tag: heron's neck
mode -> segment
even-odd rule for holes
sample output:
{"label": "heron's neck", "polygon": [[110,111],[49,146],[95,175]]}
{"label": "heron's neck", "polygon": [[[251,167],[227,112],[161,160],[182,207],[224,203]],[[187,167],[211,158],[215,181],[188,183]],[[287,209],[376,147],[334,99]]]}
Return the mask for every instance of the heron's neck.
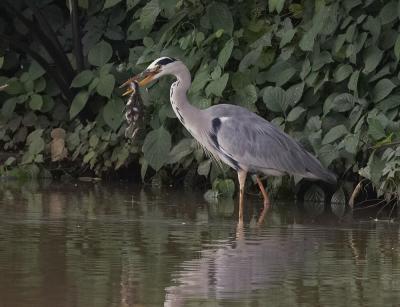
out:
{"label": "heron's neck", "polygon": [[201,111],[190,104],[187,96],[187,92],[191,85],[191,78],[189,70],[185,67],[186,68],[174,74],[177,79],[171,86],[170,91],[170,99],[172,107],[178,118],[186,127],[187,123],[196,122],[196,117]]}

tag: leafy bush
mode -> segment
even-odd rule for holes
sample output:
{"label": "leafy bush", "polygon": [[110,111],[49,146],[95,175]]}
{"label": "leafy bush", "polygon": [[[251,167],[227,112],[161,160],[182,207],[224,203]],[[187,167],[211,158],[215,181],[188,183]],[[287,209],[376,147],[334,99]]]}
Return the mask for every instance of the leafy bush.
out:
{"label": "leafy bush", "polygon": [[[147,110],[144,138],[130,144],[123,137],[122,111],[125,104],[116,85],[129,75],[139,71],[155,58],[165,55],[181,58],[192,71],[193,84],[188,95],[195,106],[204,108],[220,102],[222,98],[245,107],[272,121],[301,142],[320,159],[325,166],[331,168],[345,181],[358,181],[358,174],[370,179],[379,193],[390,197],[399,193],[399,110],[400,100],[398,62],[400,57],[399,14],[397,1],[263,0],[224,1],[176,0],[139,0],[73,1],[70,12],[64,4],[49,0],[5,3],[0,22],[2,47],[0,85],[6,83],[10,86],[1,93],[0,143],[4,151],[25,152],[18,163],[34,163],[47,165],[49,154],[46,149],[52,129],[60,127],[66,130],[65,141],[69,159],[80,169],[82,163],[99,174],[129,163],[141,162],[143,178],[149,166],[157,171],[163,168],[173,175],[196,167],[198,173],[215,181],[221,171],[197,147],[176,119],[168,101],[169,79],[163,79],[143,94]],[[224,169],[225,177],[233,174]]]}

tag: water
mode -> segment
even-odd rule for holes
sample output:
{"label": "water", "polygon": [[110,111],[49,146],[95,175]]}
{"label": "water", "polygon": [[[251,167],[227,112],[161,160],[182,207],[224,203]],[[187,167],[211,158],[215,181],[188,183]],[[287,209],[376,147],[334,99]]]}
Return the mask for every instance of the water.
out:
{"label": "water", "polygon": [[0,183],[0,306],[234,306],[398,306],[400,301],[400,268],[399,225],[395,223],[355,220],[338,205],[329,212],[319,205],[307,204],[301,210],[294,204],[276,204],[266,213],[265,220],[257,224],[261,201],[253,197],[246,202],[246,221],[243,228],[237,228],[235,214],[236,202],[227,200],[210,206],[203,199],[200,192],[143,189],[126,185],[111,186],[91,183],[38,185],[30,184]]}

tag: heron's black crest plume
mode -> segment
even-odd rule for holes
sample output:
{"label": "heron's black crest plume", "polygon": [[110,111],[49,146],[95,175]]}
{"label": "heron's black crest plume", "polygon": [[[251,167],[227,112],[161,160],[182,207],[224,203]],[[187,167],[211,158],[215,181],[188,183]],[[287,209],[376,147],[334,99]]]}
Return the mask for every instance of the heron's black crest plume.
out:
{"label": "heron's black crest plume", "polygon": [[170,57],[166,57],[164,58],[163,58],[156,63],[158,65],[166,65],[168,64],[176,61],[176,59]]}

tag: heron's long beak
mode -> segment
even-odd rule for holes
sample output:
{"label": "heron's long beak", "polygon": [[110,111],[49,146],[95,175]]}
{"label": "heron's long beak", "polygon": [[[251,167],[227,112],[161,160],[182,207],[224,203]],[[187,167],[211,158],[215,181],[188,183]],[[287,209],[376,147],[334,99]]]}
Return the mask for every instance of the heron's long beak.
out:
{"label": "heron's long beak", "polygon": [[[146,70],[139,74],[129,79],[120,86],[121,89],[130,85],[130,83],[135,81],[138,83],[139,87],[142,87],[154,80],[154,76],[161,70],[157,68],[158,69]],[[121,95],[124,96],[131,94],[135,90],[131,87],[129,87],[126,92],[125,92]]]}

